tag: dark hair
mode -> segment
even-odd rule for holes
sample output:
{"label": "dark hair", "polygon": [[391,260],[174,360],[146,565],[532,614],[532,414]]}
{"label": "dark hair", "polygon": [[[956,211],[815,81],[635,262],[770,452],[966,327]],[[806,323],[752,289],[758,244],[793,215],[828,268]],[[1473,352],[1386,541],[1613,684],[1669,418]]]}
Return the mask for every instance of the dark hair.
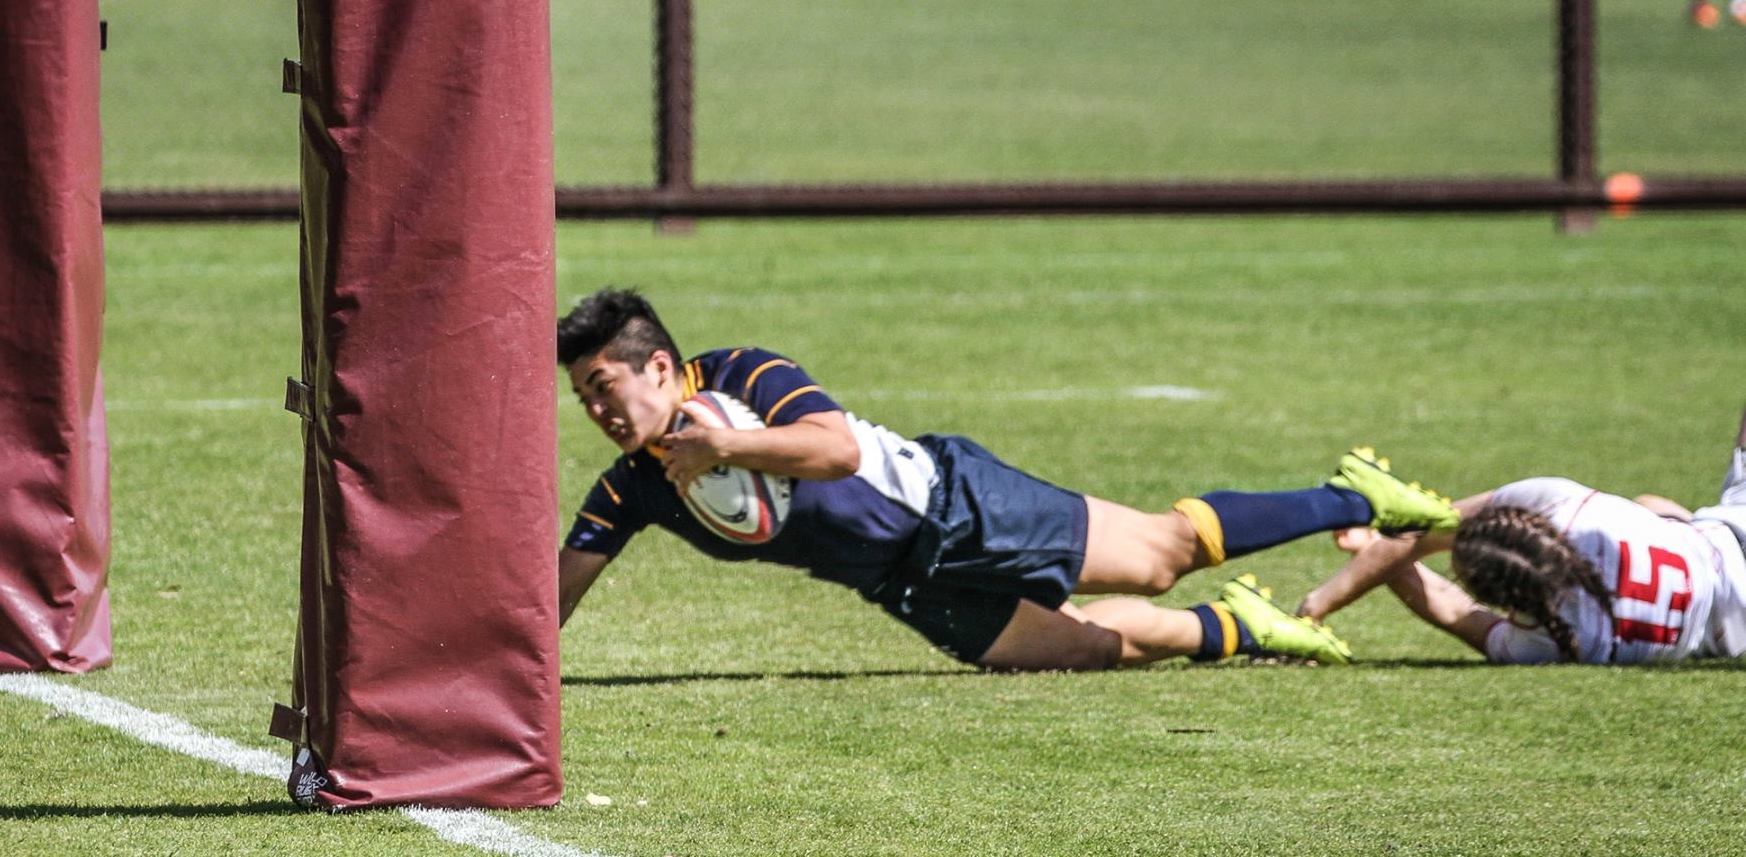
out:
{"label": "dark hair", "polygon": [[1547,631],[1568,661],[1580,660],[1572,628],[1557,612],[1556,600],[1566,591],[1576,587],[1591,594],[1610,614],[1614,598],[1591,563],[1580,554],[1545,517],[1521,507],[1490,506],[1459,524],[1452,551],[1452,572],[1477,600],[1530,615]]}
{"label": "dark hair", "polygon": [[681,354],[649,302],[633,289],[605,288],[582,300],[557,323],[557,361],[564,367],[602,352],[607,358],[641,367],[658,351],[668,351],[676,364],[681,363]]}

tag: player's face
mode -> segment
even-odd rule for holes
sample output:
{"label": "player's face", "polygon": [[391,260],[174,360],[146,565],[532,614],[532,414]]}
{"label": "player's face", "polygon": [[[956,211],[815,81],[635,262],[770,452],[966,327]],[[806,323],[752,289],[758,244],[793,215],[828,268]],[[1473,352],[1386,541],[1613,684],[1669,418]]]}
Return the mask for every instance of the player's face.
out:
{"label": "player's face", "polygon": [[665,352],[658,352],[642,366],[609,359],[600,353],[569,365],[573,387],[589,416],[608,438],[624,452],[632,452],[659,439],[667,430],[679,403],[677,378],[671,357]]}

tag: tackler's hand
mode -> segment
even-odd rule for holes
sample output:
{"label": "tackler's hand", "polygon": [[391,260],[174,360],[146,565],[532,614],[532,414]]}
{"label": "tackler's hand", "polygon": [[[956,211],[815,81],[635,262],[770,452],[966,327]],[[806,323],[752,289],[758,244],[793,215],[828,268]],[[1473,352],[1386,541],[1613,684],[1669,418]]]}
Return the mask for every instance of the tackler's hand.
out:
{"label": "tackler's hand", "polygon": [[1321,621],[1328,613],[1326,596],[1318,589],[1308,593],[1296,608],[1295,615],[1317,621]]}

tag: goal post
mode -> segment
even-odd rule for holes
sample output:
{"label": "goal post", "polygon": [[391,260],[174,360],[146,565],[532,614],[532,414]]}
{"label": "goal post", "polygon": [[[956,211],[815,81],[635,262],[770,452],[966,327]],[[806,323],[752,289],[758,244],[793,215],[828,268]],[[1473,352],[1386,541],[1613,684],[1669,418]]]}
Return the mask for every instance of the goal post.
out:
{"label": "goal post", "polygon": [[107,580],[110,540],[108,446],[99,361],[104,307],[104,258],[100,201],[99,22],[96,0],[13,0],[0,15],[0,327],[0,671],[50,670],[79,673],[107,665],[112,658]]}
{"label": "goal post", "polygon": [[292,797],[305,805],[339,808],[393,805],[508,808],[551,806],[561,797],[556,565],[555,287],[549,15],[546,1],[299,0],[300,63],[287,65],[286,88],[300,92],[302,183],[301,224],[302,374],[289,382],[288,405],[304,417],[306,466],[300,612],[292,706],[276,711],[274,734],[295,741]]}

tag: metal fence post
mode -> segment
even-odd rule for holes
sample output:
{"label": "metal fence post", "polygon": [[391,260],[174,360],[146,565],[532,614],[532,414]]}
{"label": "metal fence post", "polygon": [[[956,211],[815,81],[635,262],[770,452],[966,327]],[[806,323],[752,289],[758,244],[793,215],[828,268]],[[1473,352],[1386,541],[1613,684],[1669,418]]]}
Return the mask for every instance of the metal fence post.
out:
{"label": "metal fence post", "polygon": [[[1598,184],[1595,159],[1595,9],[1593,0],[1558,0],[1558,179],[1567,185],[1593,187]],[[1592,208],[1564,208],[1558,214],[1558,229],[1565,234],[1582,234],[1594,229],[1597,211]]]}
{"label": "metal fence post", "polygon": [[[655,131],[657,196],[689,194],[693,187],[693,55],[692,8],[690,0],[655,0],[656,127]],[[695,227],[693,218],[661,216],[656,221],[657,230],[670,233],[688,233]]]}

